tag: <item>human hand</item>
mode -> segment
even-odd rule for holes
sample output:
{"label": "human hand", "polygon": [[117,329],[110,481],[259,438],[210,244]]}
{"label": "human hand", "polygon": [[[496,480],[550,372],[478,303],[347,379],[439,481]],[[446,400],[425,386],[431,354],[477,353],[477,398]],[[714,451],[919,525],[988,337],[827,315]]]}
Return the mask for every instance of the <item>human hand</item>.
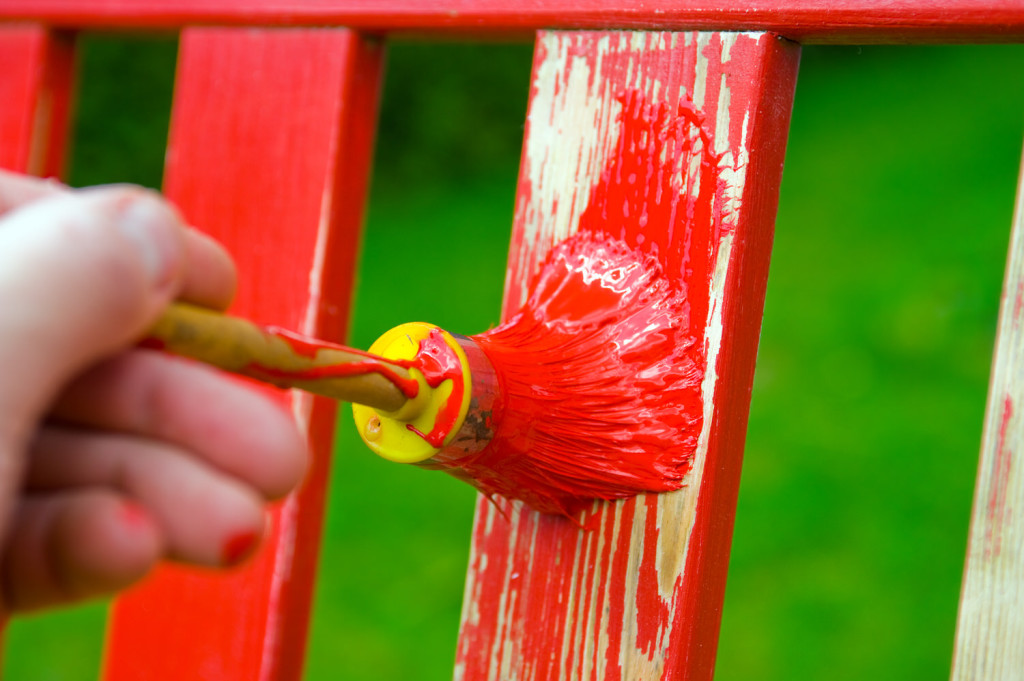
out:
{"label": "human hand", "polygon": [[305,445],[292,420],[282,409],[214,370],[162,354],[132,347],[169,301],[180,299],[213,308],[226,307],[235,289],[235,270],[226,252],[208,238],[184,226],[176,212],[154,192],[123,186],[71,191],[52,183],[0,171],[0,612],[27,610],[110,593],[137,581],[164,558],[210,566],[234,565],[252,551],[264,529],[263,502],[289,493],[305,472]]}

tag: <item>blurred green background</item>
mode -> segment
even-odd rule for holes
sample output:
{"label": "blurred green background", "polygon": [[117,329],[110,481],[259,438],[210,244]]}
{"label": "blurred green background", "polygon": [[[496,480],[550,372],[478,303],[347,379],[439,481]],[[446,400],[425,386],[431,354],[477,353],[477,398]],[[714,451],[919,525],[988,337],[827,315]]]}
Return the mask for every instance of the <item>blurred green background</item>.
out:
{"label": "blurred green background", "polygon": [[[1024,73],[1022,47],[805,47],[794,111],[751,415],[719,654],[717,679],[942,679],[948,671],[990,359],[1024,126],[1024,88],[1006,91],[1007,74]],[[531,60],[530,46],[396,43],[392,45],[351,342],[364,346],[393,324],[421,318],[454,330],[477,332],[497,322]],[[470,489],[446,477],[382,462],[362,449],[344,413],[340,425],[307,675],[308,680],[442,680],[451,676],[474,496]],[[124,180],[159,186],[176,48],[173,40],[96,35],[85,37],[71,182],[78,185]],[[8,629],[4,678],[29,681],[94,679],[99,662],[105,607],[96,605],[15,620]],[[411,288],[389,277],[395,244],[408,244],[404,278],[424,282]],[[438,263],[461,303],[445,307],[432,294]],[[425,230],[446,238],[415,240]]]}

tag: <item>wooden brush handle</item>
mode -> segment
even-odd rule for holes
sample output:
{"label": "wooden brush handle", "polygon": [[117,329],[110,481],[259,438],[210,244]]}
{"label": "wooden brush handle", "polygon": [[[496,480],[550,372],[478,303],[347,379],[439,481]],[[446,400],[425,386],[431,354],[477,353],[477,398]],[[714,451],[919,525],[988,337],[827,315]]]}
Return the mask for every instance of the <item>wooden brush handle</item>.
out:
{"label": "wooden brush handle", "polygon": [[376,371],[341,376],[347,370],[376,365],[403,379],[409,378],[407,369],[371,355],[328,343],[321,344],[284,331],[261,327],[246,320],[183,303],[171,304],[148,333],[143,345],[158,348],[281,387],[293,387],[336,399],[364,404],[388,412],[397,411],[408,399],[390,379]]}

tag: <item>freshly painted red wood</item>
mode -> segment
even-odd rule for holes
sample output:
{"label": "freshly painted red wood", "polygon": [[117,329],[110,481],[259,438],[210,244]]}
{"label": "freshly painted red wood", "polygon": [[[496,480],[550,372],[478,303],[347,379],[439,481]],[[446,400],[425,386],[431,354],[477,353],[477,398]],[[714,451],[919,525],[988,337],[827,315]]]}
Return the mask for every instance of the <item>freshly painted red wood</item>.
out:
{"label": "freshly painted red wood", "polygon": [[0,27],[0,151],[0,167],[43,176],[61,176],[63,167],[73,66],[73,46],[70,36],[54,33],[39,25]]}
{"label": "freshly painted red wood", "polygon": [[595,504],[577,520],[539,514],[519,504],[498,506],[481,497],[478,502],[457,657],[456,679],[538,681],[558,679],[708,679],[712,676],[752,381],[787,129],[799,55],[797,46],[770,34],[553,32],[539,35],[503,311],[506,318],[519,307],[545,253],[576,230],[603,231],[657,257],[675,286],[681,287],[690,306],[683,323],[701,340],[692,361],[704,376],[696,415],[703,421],[692,468],[681,491]]}
{"label": "freshly painted red wood", "polygon": [[0,0],[0,20],[38,20],[71,27],[175,27],[198,23],[249,25],[343,25],[367,31],[464,32],[526,32],[543,28],[576,29],[741,30],[773,31],[805,43],[945,42],[1024,41],[1024,4],[1016,0],[769,0],[650,0],[640,3],[630,0],[415,0],[105,0],[85,3],[80,0]]}
{"label": "freshly painted red wood", "polygon": [[[183,32],[170,138],[165,189],[191,222],[220,239],[235,256],[241,281],[233,312],[261,323],[273,323],[329,340],[342,340],[345,336],[353,271],[376,117],[381,59],[380,47],[347,30],[279,29],[247,30],[195,28]],[[228,575],[170,566],[116,604],[105,663],[107,680],[166,679],[271,680],[300,679],[337,403],[331,400],[264,389],[282,404],[289,405],[309,436],[314,461],[301,490],[273,508],[270,537],[253,561]]]}

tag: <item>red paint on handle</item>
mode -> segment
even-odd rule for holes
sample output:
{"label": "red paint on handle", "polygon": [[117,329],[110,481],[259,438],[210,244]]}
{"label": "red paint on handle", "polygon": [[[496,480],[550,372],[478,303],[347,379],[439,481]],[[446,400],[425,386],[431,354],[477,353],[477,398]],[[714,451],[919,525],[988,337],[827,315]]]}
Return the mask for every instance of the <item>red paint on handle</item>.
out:
{"label": "red paint on handle", "polygon": [[337,350],[362,356],[365,360],[358,362],[348,362],[310,367],[303,369],[286,369],[254,363],[247,365],[242,369],[243,373],[272,382],[306,381],[347,377],[374,373],[386,379],[409,399],[416,397],[419,391],[419,383],[413,378],[400,376],[389,364],[409,368],[417,365],[417,360],[397,360],[385,359],[369,353],[333,343],[311,338],[274,326],[267,326],[262,329],[268,335],[284,341],[298,355],[314,361],[321,350]]}
{"label": "red paint on handle", "polygon": [[421,437],[434,447],[438,448],[442,447],[447,436],[454,430],[459,417],[465,386],[462,364],[454,349],[449,345],[440,329],[433,328],[426,339],[421,341],[416,357],[410,364],[422,372],[427,383],[431,388],[436,389],[446,380],[451,380],[453,384],[451,392],[436,416],[433,428],[428,433],[424,433],[407,423],[407,428]]}
{"label": "red paint on handle", "polygon": [[243,373],[273,382],[286,382],[338,378],[374,373],[386,379],[409,399],[417,397],[420,383],[414,378],[400,376],[391,366],[420,370],[429,388],[438,389],[444,381],[451,380],[453,384],[451,393],[437,414],[432,429],[424,433],[408,423],[407,428],[435,447],[440,448],[457,423],[465,389],[462,363],[455,351],[448,343],[440,329],[433,328],[426,339],[421,340],[415,358],[406,360],[386,358],[344,346],[311,338],[275,326],[267,326],[262,329],[268,335],[284,341],[298,354],[314,361],[321,350],[338,350],[364,357],[364,361],[315,366],[304,369],[285,369],[253,363],[244,367]]}

